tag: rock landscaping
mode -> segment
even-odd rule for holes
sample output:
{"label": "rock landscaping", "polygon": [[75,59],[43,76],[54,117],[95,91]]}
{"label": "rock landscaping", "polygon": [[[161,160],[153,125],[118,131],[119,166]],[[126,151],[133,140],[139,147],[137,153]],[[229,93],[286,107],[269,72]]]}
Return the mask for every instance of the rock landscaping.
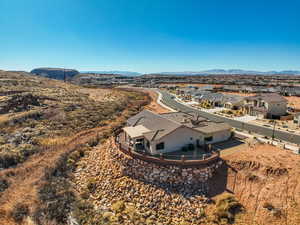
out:
{"label": "rock landscaping", "polygon": [[[94,221],[99,221],[99,224],[106,221],[109,224],[201,224],[201,221],[206,221],[205,210],[207,204],[210,200],[205,195],[208,188],[207,182],[214,174],[214,170],[222,164],[222,160],[204,169],[192,168],[181,168],[173,166],[161,166],[145,162],[138,159],[134,159],[119,151],[111,137],[106,143],[99,147],[94,148],[89,154],[80,160],[74,173],[73,183],[75,188],[84,200],[83,201],[90,204],[88,216],[84,216],[86,208],[81,206],[82,211],[77,213],[76,217],[78,218],[80,224],[98,224]],[[92,206],[94,213],[89,212]]]}

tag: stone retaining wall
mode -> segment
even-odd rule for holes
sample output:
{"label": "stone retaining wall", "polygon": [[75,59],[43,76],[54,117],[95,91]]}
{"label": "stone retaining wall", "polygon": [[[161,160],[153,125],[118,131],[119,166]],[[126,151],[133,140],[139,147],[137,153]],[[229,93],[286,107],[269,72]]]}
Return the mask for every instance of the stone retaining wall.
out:
{"label": "stone retaining wall", "polygon": [[172,192],[179,192],[184,195],[204,194],[208,191],[208,187],[207,182],[213,175],[216,169],[222,165],[222,161],[220,159],[209,165],[203,168],[203,164],[201,167],[184,168],[176,166],[165,166],[143,161],[139,159],[130,157],[122,152],[118,149],[118,145],[114,144],[117,151],[112,150],[110,154],[112,158],[112,163],[116,163],[121,167],[123,175],[125,175],[142,181],[148,183],[158,186],[162,188],[167,189]]}

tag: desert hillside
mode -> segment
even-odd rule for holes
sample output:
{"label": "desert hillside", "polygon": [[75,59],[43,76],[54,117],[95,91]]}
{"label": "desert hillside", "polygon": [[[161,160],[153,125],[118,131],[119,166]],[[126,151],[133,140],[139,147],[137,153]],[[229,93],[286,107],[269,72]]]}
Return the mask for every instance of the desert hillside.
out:
{"label": "desert hillside", "polygon": [[[51,224],[66,224],[73,204],[76,200],[76,196],[71,189],[67,189],[69,183],[64,179],[72,170],[76,161],[94,146],[113,134],[124,122],[129,116],[135,114],[150,100],[146,94],[125,90],[101,89],[89,89],[46,78],[31,75],[27,73],[0,71],[0,199],[0,224]],[[52,204],[46,204],[51,199]]]}

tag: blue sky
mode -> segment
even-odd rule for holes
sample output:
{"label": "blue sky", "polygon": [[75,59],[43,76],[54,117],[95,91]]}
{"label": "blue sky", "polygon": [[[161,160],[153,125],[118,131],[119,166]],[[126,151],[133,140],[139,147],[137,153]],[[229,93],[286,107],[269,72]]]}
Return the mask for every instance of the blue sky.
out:
{"label": "blue sky", "polygon": [[36,67],[58,67],[75,68],[79,70],[128,70],[142,72],[177,71],[193,71],[217,68],[234,68],[260,70],[264,71],[273,70],[300,69],[300,0],[251,0],[246,1],[238,0],[91,0],[0,0],[0,69],[30,70]]}

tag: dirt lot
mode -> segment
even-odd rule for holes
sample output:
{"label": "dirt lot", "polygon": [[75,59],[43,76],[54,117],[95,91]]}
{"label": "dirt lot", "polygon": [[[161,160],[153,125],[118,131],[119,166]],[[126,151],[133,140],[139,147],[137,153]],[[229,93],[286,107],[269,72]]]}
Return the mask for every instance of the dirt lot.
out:
{"label": "dirt lot", "polygon": [[113,101],[117,99],[118,95],[120,95],[120,92],[117,91],[112,89],[108,89],[90,88],[80,88],[78,91],[85,94],[89,95],[90,98],[96,101]]}
{"label": "dirt lot", "polygon": [[160,85],[176,85],[181,87],[192,86],[202,87],[203,86],[210,86],[210,85],[214,87],[219,87],[224,85],[216,84],[204,84],[196,83],[198,84],[190,83],[172,83],[174,84],[167,83],[163,83]]}
{"label": "dirt lot", "polygon": [[288,101],[288,105],[295,108],[297,111],[300,111],[300,97],[294,96],[288,96],[290,97],[285,97]]}
{"label": "dirt lot", "polygon": [[[299,212],[300,196],[299,176],[300,168],[300,156],[284,150],[275,147],[270,145],[257,145],[244,150],[222,157],[226,160],[228,167],[221,173],[218,176],[228,176],[225,182],[228,192],[233,192],[236,197],[246,209],[245,213],[241,215],[239,219],[237,219],[236,224],[245,224],[249,225],[256,224],[266,225],[270,224],[275,225],[293,225],[300,224],[300,216]],[[221,177],[217,181],[222,182]]]}
{"label": "dirt lot", "polygon": [[170,110],[163,107],[157,103],[158,94],[157,93],[153,91],[150,91],[146,90],[148,91],[144,91],[149,94],[152,100],[150,104],[147,107],[146,105],[146,109],[148,109],[157,113],[162,114],[160,113],[165,113],[170,112]]}
{"label": "dirt lot", "polygon": [[246,97],[251,96],[257,95],[254,93],[246,93],[232,92],[219,92],[225,94],[237,95]]}

